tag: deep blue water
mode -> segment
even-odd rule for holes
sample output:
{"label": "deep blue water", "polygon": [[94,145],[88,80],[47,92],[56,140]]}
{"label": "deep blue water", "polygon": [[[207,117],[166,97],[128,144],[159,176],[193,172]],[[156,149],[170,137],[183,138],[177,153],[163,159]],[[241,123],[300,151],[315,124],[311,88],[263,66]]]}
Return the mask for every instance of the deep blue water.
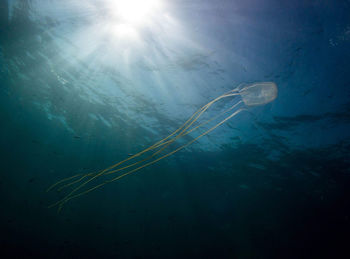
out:
{"label": "deep blue water", "polygon": [[[350,206],[350,1],[217,0],[166,0],[146,14],[134,13],[123,14],[111,0],[1,0],[0,5],[0,149],[1,154],[0,187],[0,257],[8,258],[349,258]],[[209,108],[193,125],[215,118],[210,123],[180,138],[163,151],[164,155],[189,142],[240,108],[246,109],[187,147],[149,166],[65,203],[60,212],[48,206],[64,198],[72,189],[45,191],[53,184],[67,177],[98,172],[151,146],[177,129],[199,108],[228,91],[255,82],[276,82],[279,96],[273,101],[261,106],[248,107],[241,104],[219,119],[214,117],[241,100],[240,96],[222,99]],[[75,193],[87,190],[122,172],[97,177]],[[139,3],[134,9],[147,9]]]}

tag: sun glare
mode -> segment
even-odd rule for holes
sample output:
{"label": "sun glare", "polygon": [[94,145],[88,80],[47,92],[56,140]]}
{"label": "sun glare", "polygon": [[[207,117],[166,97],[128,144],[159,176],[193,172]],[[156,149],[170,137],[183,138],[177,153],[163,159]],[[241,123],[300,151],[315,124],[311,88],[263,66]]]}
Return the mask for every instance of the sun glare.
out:
{"label": "sun glare", "polygon": [[136,39],[137,37],[137,32],[134,28],[129,25],[125,24],[120,24],[116,26],[115,25],[114,31],[115,35],[120,38],[124,38],[126,37],[132,39]]}
{"label": "sun glare", "polygon": [[133,24],[139,24],[145,22],[150,16],[154,15],[156,10],[160,8],[160,0],[115,0],[111,2],[111,8],[114,15],[125,22]]}

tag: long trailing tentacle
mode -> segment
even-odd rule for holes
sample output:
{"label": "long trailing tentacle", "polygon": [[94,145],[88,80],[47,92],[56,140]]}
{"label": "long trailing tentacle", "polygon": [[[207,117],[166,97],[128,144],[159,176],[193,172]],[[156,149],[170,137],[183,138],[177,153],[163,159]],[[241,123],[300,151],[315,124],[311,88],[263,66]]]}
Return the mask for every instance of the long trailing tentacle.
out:
{"label": "long trailing tentacle", "polygon": [[77,183],[80,182],[87,177],[90,176],[94,175],[96,173],[89,173],[84,175],[78,179],[74,181],[64,185],[61,187],[57,189],[59,191]]}
{"label": "long trailing tentacle", "polygon": [[59,181],[52,185],[48,188],[47,188],[46,192],[48,192],[54,188],[58,185],[64,182],[68,181],[77,177],[83,174],[77,174],[75,175],[74,175],[70,177],[65,178]]}
{"label": "long trailing tentacle", "polygon": [[[165,138],[159,141],[153,145],[146,149],[130,157],[111,166],[105,169],[105,170],[109,170],[114,168],[122,164],[139,156],[158,147],[162,145],[162,141],[163,142],[174,135],[179,131],[181,130],[181,128],[185,126],[188,122],[190,122],[193,117],[203,109],[206,107],[204,105],[203,107],[195,112],[181,127],[176,130],[171,134]],[[52,185],[46,190],[47,192],[51,190],[55,187],[62,183],[70,180],[82,175],[83,174],[78,174],[73,176],[65,178],[59,181]],[[101,173],[96,173],[95,176],[96,176],[102,173],[100,172]],[[78,181],[74,181],[75,184]]]}
{"label": "long trailing tentacle", "polygon": [[[171,139],[158,145],[157,147],[161,147],[163,145],[168,144],[163,148],[161,149],[144,159],[138,161],[129,165],[113,170],[106,172],[105,175],[115,174],[116,173],[126,169],[137,165],[148,160],[149,160],[158,154],[162,151],[170,144],[174,142],[175,141]],[[240,101],[236,103],[236,104],[225,110],[219,114],[210,119],[183,133],[181,136],[185,136],[216,119],[226,113],[230,111],[243,102],[241,101]],[[97,173],[89,173],[82,176],[78,179],[66,184],[56,190],[60,191],[63,189],[73,185],[81,181],[86,178],[86,177],[95,175]]]}
{"label": "long trailing tentacle", "polygon": [[192,140],[176,149],[152,161],[134,169],[116,177],[110,180],[105,181],[83,192],[68,197],[61,202],[55,204],[58,205],[59,203],[59,211],[62,209],[63,205],[69,201],[70,200],[79,197],[92,191],[105,185],[106,184],[113,182],[120,179],[141,169],[145,167],[153,164],[175,153],[188,146],[197,140],[201,137],[206,135],[224,123],[228,120],[236,115],[246,109],[240,109],[230,115],[220,122]]}
{"label": "long trailing tentacle", "polygon": [[[240,101],[236,103],[236,104],[225,110],[219,114],[210,119],[183,133],[181,136],[185,136],[216,119],[226,113],[230,111],[243,102],[241,101]],[[159,153],[165,149],[163,148],[154,153],[146,158],[138,161],[129,165],[110,171],[106,172],[105,175],[108,175],[116,173],[146,161],[157,155]],[[60,191],[63,189],[73,185],[81,181],[86,178],[86,177],[95,175],[97,173],[89,173],[82,176],[78,179],[66,184],[56,190]],[[162,143],[157,146],[157,148],[162,146],[166,144],[170,144],[174,141],[173,140],[169,140],[167,141]],[[69,179],[65,179],[63,180],[68,180],[73,177],[69,177]]]}
{"label": "long trailing tentacle", "polygon": [[[195,115],[199,113],[199,117],[202,113],[202,111],[207,109],[207,104],[195,112],[181,127],[176,130],[171,134],[165,138],[159,141],[153,145],[138,153],[132,156],[113,165],[103,170],[102,170],[94,176],[89,179],[74,189],[69,193],[62,199],[55,203],[49,206],[49,208],[53,207],[62,202],[77,191],[90,182],[95,179],[101,176],[106,172],[120,165],[149,151],[155,148],[160,144],[174,135],[189,123],[195,118],[196,119]],[[67,179],[63,179],[62,181],[68,180],[71,179],[71,178]],[[198,114],[197,117],[198,119]]]}
{"label": "long trailing tentacle", "polygon": [[[189,129],[210,106],[222,98],[238,95],[237,88],[216,98],[196,111],[183,125],[168,136],[154,144],[148,148],[134,155],[111,166],[97,173],[91,173],[84,175],[80,178],[59,188],[59,190],[68,187],[81,181],[90,175],[92,177],[74,189],[62,199],[48,207],[59,205],[59,209],[68,201],[73,198],[78,197],[99,187],[111,181],[111,180],[105,182],[87,190],[77,194],[73,194],[93,180],[103,175],[112,174],[131,167],[146,161],[150,159],[161,152],[167,147],[179,138],[190,133],[220,116],[225,113],[231,110],[239,104],[243,102],[241,101],[218,115],[210,119],[191,129]],[[180,148],[168,153],[165,155],[128,172],[116,177],[118,179],[137,170],[154,163],[176,152],[192,143],[200,137],[205,135],[215,128],[223,123],[223,122],[216,125],[216,126],[202,134],[193,140],[182,146]],[[132,159],[157,148],[161,148],[148,157],[132,164],[118,169],[112,170],[113,169]],[[75,178],[83,174],[79,174],[74,176],[64,179],[51,186],[48,191],[61,183]],[[233,116],[232,114],[229,118]],[[227,117],[224,121],[228,119]]]}
{"label": "long trailing tentacle", "polygon": [[[183,128],[193,120],[191,124],[180,132],[179,135],[182,136],[181,132],[182,133],[196,121],[201,115],[204,112],[215,102],[222,98],[237,95],[239,95],[235,92],[238,92],[238,88],[229,91],[224,94],[213,100],[196,111],[183,125],[165,138],[159,141],[153,145],[146,149],[122,161],[107,168],[107,170],[110,170],[138,156],[142,155],[142,154],[155,149],[159,147],[167,144],[173,140],[165,141],[175,135]],[[47,190],[47,192],[51,190],[58,185],[62,183],[70,180],[75,178],[76,177],[83,175],[84,174],[78,174],[73,176],[65,178],[61,180],[50,186]],[[65,185],[59,188],[60,189],[67,187],[79,182],[85,178],[86,177],[82,177],[78,180],[74,180],[74,182]],[[91,176],[94,174],[99,174],[97,173],[87,173],[89,174],[85,174],[85,176]],[[190,132],[183,134],[186,135]],[[205,124],[207,123],[203,123],[203,125]],[[193,130],[189,131],[192,132]],[[223,111],[226,112],[228,111]]]}

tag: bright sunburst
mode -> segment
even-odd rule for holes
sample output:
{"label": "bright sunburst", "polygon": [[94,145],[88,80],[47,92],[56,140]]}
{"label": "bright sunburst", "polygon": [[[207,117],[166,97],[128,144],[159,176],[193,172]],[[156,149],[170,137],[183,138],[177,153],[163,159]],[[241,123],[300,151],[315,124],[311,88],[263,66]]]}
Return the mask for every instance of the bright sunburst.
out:
{"label": "bright sunburst", "polygon": [[139,24],[144,22],[152,16],[156,15],[156,11],[160,8],[161,0],[114,0],[110,1],[111,12],[120,19],[128,23],[134,24]]}

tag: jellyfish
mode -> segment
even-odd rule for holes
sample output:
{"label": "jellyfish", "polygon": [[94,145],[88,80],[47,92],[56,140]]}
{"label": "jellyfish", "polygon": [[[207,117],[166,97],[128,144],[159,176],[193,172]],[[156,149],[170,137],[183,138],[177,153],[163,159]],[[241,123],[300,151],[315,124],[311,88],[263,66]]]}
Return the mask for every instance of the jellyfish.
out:
{"label": "jellyfish", "polygon": [[[114,182],[126,176],[136,172],[174,154],[175,153],[187,147],[200,138],[208,134],[218,127],[225,123],[230,119],[249,107],[263,105],[271,102],[277,98],[277,85],[273,82],[257,82],[251,84],[239,86],[214,99],[196,111],[184,124],[169,135],[147,148],[135,154],[129,156],[125,159],[97,172],[82,174],[77,174],[59,181],[49,187],[47,191],[57,188],[58,191],[71,188],[69,192],[61,199],[49,206],[49,208],[57,206],[59,212],[68,201],[79,197],[110,183]],[[198,119],[203,116],[213,104],[218,102],[224,99],[239,96],[241,100],[222,111],[218,114],[202,122],[198,123]],[[204,126],[224,115],[226,116],[197,136],[179,146],[171,148],[171,145],[181,139],[185,136],[199,129],[203,129]],[[97,180],[101,180],[102,177],[102,181],[98,183]]]}

